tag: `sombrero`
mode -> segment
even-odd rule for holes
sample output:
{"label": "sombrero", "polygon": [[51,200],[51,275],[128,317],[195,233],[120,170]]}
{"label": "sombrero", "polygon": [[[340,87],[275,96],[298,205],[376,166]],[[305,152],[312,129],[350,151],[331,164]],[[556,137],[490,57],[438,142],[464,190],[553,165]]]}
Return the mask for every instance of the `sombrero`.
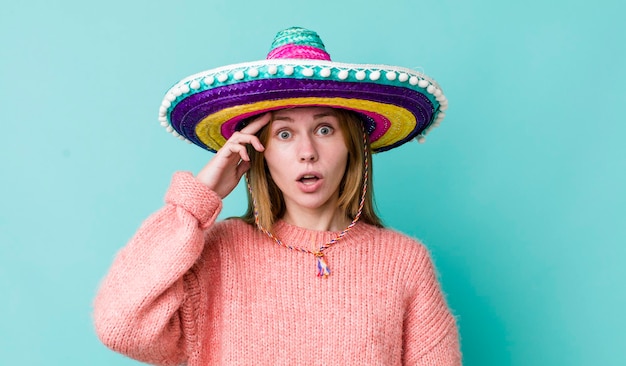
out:
{"label": "sombrero", "polygon": [[352,110],[359,114],[370,137],[372,151],[377,152],[389,150],[413,139],[423,142],[425,135],[443,120],[448,104],[440,86],[431,78],[420,72],[406,68],[384,65],[338,63],[331,60],[319,36],[313,31],[297,27],[292,27],[277,33],[265,60],[236,64],[209,70],[188,77],[177,83],[166,92],[159,111],[159,122],[175,136],[213,152],[219,150],[233,133],[241,128],[248,117],[279,109],[303,106],[324,106]]}

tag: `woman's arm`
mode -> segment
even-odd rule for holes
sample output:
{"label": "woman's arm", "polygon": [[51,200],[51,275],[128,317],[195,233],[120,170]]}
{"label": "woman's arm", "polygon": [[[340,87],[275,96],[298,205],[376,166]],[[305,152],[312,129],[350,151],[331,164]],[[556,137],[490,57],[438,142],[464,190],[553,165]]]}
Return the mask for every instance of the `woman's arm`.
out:
{"label": "woman's arm", "polygon": [[458,331],[455,320],[450,311],[443,295],[430,257],[425,247],[423,253],[416,264],[415,278],[417,290],[406,315],[404,323],[404,356],[403,365],[418,365],[457,366],[461,365],[461,356]]}
{"label": "woman's arm", "polygon": [[204,247],[204,230],[213,224],[221,208],[221,198],[205,185],[196,180],[190,173],[179,172],[175,174],[166,196],[166,205],[146,220],[132,239],[118,254],[97,295],[94,306],[94,317],[97,334],[105,345],[114,350],[141,361],[162,365],[178,365],[187,359],[186,334],[195,332],[184,327],[181,319],[183,306],[193,306],[185,292],[185,276],[199,257]]}

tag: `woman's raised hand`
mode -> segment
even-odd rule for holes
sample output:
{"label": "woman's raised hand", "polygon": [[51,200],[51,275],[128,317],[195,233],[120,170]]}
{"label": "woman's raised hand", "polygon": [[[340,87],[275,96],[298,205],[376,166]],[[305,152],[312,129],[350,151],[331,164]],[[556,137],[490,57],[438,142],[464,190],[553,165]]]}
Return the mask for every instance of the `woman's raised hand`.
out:
{"label": "woman's raised hand", "polygon": [[250,159],[247,152],[247,144],[251,145],[255,150],[260,152],[264,151],[264,147],[255,135],[262,127],[268,124],[271,118],[271,113],[268,112],[255,119],[246,126],[240,131],[235,133],[229,138],[225,144],[198,174],[196,178],[217,193],[221,198],[225,198],[237,185],[243,175],[250,167]]}

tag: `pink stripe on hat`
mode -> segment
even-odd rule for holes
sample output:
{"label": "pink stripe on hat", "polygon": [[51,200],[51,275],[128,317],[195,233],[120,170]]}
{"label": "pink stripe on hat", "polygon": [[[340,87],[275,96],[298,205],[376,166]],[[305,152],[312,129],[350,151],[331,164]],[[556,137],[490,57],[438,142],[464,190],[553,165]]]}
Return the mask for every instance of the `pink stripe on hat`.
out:
{"label": "pink stripe on hat", "polygon": [[266,59],[308,59],[325,60],[330,61],[331,59],[329,54],[323,50],[316,47],[292,44],[288,44],[272,49],[268,54]]}

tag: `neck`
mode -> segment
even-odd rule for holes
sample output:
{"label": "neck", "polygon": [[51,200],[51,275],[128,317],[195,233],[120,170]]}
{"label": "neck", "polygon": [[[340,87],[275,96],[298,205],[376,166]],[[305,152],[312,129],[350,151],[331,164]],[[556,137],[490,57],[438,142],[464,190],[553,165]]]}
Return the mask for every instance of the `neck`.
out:
{"label": "neck", "polygon": [[282,219],[289,224],[312,230],[323,231],[340,231],[344,229],[349,225],[351,221],[341,209],[331,206],[331,208],[321,210],[317,209],[309,209],[301,207],[288,207]]}

